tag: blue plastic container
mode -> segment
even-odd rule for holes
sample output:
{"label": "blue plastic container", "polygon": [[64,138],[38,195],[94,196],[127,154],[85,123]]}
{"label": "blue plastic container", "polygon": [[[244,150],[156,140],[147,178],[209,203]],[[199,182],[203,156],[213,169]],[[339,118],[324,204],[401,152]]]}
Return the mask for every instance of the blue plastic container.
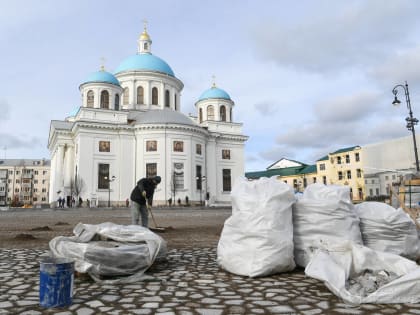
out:
{"label": "blue plastic container", "polygon": [[72,304],[74,273],[74,261],[70,259],[62,258],[44,257],[40,263],[40,282],[39,289],[40,305],[47,308],[68,306]]}

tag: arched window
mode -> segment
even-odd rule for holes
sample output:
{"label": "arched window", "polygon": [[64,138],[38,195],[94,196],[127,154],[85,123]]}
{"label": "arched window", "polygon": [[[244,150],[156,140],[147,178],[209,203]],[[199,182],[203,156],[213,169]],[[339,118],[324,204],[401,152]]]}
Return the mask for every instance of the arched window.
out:
{"label": "arched window", "polygon": [[129,90],[127,86],[125,89],[124,87],[123,94],[123,105],[128,105],[129,101]]}
{"label": "arched window", "polygon": [[165,107],[170,107],[170,95],[169,90],[166,90],[165,93]]}
{"label": "arched window", "polygon": [[158,89],[155,87],[153,87],[152,90],[152,105],[158,105]]}
{"label": "arched window", "polygon": [[105,90],[104,89],[101,93],[100,104],[100,108],[109,109],[109,92]]}
{"label": "arched window", "polygon": [[144,88],[142,86],[138,86],[137,89],[137,104],[144,104]]}
{"label": "arched window", "polygon": [[211,105],[210,104],[207,108],[207,120],[214,120],[214,107]]}
{"label": "arched window", "polygon": [[177,95],[175,92],[174,97],[174,107],[176,111],[177,109]]}
{"label": "arched window", "polygon": [[93,107],[94,105],[94,92],[91,90],[89,90],[87,94],[87,107]]}
{"label": "arched window", "polygon": [[199,110],[199,123],[202,123],[203,119],[203,112],[201,107]]}
{"label": "arched window", "polygon": [[148,48],[148,47],[147,43],[144,43],[144,50],[147,50]]}
{"label": "arched window", "polygon": [[222,121],[226,121],[226,107],[222,105],[220,108],[220,120]]}
{"label": "arched window", "polygon": [[114,109],[117,110],[119,110],[119,106],[120,100],[119,94],[116,94],[115,97]]}

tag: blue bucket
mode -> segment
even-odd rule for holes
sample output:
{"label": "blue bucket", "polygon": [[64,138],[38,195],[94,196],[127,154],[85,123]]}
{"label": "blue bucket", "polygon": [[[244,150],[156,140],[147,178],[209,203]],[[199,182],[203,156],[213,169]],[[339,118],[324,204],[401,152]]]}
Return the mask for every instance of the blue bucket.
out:
{"label": "blue bucket", "polygon": [[39,289],[40,305],[47,308],[54,307],[64,307],[72,304],[74,273],[74,261],[66,258],[62,258],[44,257],[40,263],[40,282]]}

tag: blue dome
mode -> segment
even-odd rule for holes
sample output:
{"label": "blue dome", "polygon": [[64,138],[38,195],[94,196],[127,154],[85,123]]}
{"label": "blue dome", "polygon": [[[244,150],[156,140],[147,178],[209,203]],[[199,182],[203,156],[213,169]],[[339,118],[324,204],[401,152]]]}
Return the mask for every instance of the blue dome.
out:
{"label": "blue dome", "polygon": [[83,84],[88,83],[97,83],[95,82],[102,83],[106,83],[113,84],[119,86],[120,86],[120,84],[116,77],[112,74],[108,72],[104,71],[100,70],[102,71],[93,72],[95,73],[90,74]]}
{"label": "blue dome", "polygon": [[216,87],[213,87],[203,92],[199,98],[199,101],[207,99],[224,99],[231,100],[231,99],[228,93],[225,91],[221,89]]}
{"label": "blue dome", "polygon": [[132,56],[131,56],[124,60],[117,68],[114,73],[116,74],[125,71],[142,70],[146,70],[159,72],[175,77],[174,72],[167,63],[158,57],[151,54],[137,54]]}

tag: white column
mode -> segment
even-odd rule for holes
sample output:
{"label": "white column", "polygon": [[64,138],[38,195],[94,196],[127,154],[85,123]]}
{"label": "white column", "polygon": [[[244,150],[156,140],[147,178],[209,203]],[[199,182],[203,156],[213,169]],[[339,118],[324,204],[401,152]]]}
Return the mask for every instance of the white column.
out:
{"label": "white column", "polygon": [[209,138],[208,142],[206,146],[205,159],[207,163],[205,164],[206,166],[205,174],[206,178],[207,191],[210,195],[210,199],[209,201],[211,205],[217,198],[220,187],[218,187],[218,177],[220,177],[219,171],[220,171],[217,167],[216,141],[215,138]]}
{"label": "white column", "polygon": [[74,147],[72,146],[67,145],[64,158],[64,186],[69,190],[71,186],[71,182],[74,177],[73,175],[74,155]]}
{"label": "white column", "polygon": [[58,191],[64,191],[63,175],[64,155],[64,145],[59,145],[56,152],[55,157],[55,167],[54,171],[55,175],[55,191],[52,193],[56,193]]}
{"label": "white column", "polygon": [[159,95],[160,94],[158,102],[158,106],[163,109],[165,105],[165,86],[163,82],[161,80],[160,85],[160,91]]}

